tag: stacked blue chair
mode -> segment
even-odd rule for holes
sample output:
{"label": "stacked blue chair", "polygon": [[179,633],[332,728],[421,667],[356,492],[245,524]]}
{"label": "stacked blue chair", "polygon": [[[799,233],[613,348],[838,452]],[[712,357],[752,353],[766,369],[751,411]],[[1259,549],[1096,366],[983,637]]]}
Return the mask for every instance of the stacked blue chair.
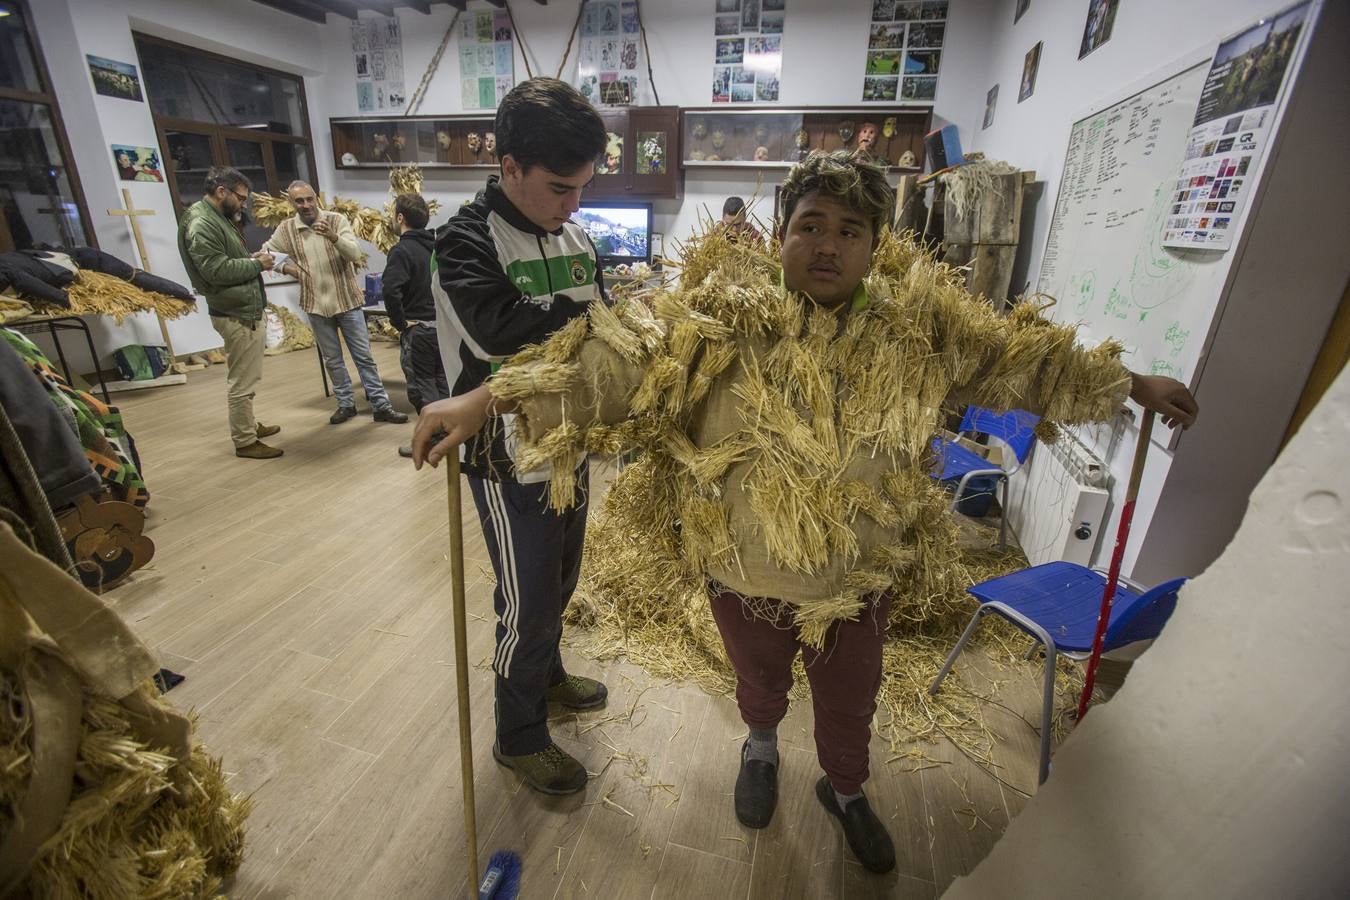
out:
{"label": "stacked blue chair", "polygon": [[1008,479],[1026,460],[1035,442],[1034,429],[1039,420],[1038,416],[1023,410],[1012,410],[1002,413],[975,406],[968,406],[959,429],[963,434],[980,433],[988,435],[992,442],[1005,448],[1004,466],[995,466],[978,454],[956,442],[934,437],[931,444],[935,461],[931,476],[943,482],[958,481],[951,509],[957,512],[959,504],[970,499],[965,494],[973,478],[993,478],[1002,484],[1002,512],[1000,526],[1000,547],[1006,547],[1008,503]]}

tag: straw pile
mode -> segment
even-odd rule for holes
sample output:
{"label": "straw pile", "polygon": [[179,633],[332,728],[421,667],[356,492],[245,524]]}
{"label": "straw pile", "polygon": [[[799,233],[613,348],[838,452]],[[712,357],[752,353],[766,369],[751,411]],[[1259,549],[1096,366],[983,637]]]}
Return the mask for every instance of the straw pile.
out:
{"label": "straw pile", "polygon": [[115,276],[88,269],[79,269],[73,282],[66,289],[72,315],[107,315],[120,325],[128,317],[140,312],[157,312],[167,320],[180,318],[196,311],[195,303],[157,292],[142,289],[131,283]]}
{"label": "straw pile", "polygon": [[[230,794],[218,760],[212,759],[198,743],[185,764],[136,740],[126,708],[85,688],[73,791],[57,831],[44,842],[18,895],[38,897],[218,897],[222,879],[237,870],[242,856],[245,819],[252,801]],[[12,671],[0,670],[0,689],[7,715],[0,716],[0,836],[9,834],[33,773],[34,724],[20,678]]]}
{"label": "straw pile", "polygon": [[268,312],[276,317],[281,324],[283,334],[282,341],[277,345],[264,350],[265,355],[277,355],[296,350],[307,349],[314,346],[314,337],[312,329],[286,307],[269,303],[266,307]]}
{"label": "straw pile", "polygon": [[966,163],[939,176],[939,180],[946,186],[946,203],[956,218],[964,218],[983,195],[991,193],[996,196],[1002,196],[1002,176],[1018,171],[1016,167],[1004,161],[976,158],[971,153]]}

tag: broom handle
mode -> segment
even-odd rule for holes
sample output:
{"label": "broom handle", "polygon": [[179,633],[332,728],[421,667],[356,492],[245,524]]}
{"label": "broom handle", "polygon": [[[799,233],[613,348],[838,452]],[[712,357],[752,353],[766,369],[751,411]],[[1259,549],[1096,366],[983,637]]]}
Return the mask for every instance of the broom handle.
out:
{"label": "broom handle", "polygon": [[449,536],[449,554],[452,576],[453,620],[459,729],[467,860],[466,869],[469,889],[468,898],[474,900],[478,895],[478,848],[476,834],[476,815],[474,789],[472,736],[468,680],[465,591],[461,499],[460,465],[457,448],[447,455],[447,481]]}
{"label": "broom handle", "polygon": [[1115,544],[1107,580],[1105,584],[1090,657],[1087,665],[1084,688],[1079,700],[1077,717],[1079,722],[1086,716],[1104,643],[1113,600],[1118,584],[1123,557],[1128,538],[1152,431],[1154,412],[1145,409],[1141,424]]}

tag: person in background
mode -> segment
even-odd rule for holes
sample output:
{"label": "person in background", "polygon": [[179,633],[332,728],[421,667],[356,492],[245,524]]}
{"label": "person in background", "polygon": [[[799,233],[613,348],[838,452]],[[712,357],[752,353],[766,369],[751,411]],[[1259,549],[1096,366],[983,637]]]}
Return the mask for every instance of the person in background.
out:
{"label": "person in background", "polygon": [[762,235],[748,220],[746,205],[744,199],[738,196],[732,196],[727,198],[724,204],[720,227],[734,240],[745,239],[757,244],[762,242]]}
{"label": "person in background", "polygon": [[231,435],[238,458],[270,459],[282,456],[284,451],[264,444],[261,439],[278,433],[281,427],[263,425],[254,418],[253,401],[261,377],[266,328],[261,325],[266,301],[260,272],[272,269],[275,258],[268,252],[249,254],[233,223],[250,199],[251,183],[241,172],[229,167],[211,167],[206,175],[203,198],[184,211],[177,234],[179,252],[194,290],[205,296],[213,327],[222,338],[227,362],[227,392]]}
{"label": "person in background", "polygon": [[[423,197],[414,193],[400,194],[395,201],[395,224],[401,239],[389,252],[382,278],[382,296],[390,321],[400,334],[400,361],[405,377],[409,402],[418,413],[426,404],[450,395],[438,345],[435,302],[431,292],[430,261],[435,245],[435,234],[428,229],[429,209]],[[411,457],[411,446],[400,446],[400,456]]]}
{"label": "person in background", "polygon": [[264,250],[289,256],[280,270],[298,279],[301,287],[301,307],[308,315],[339,406],[328,421],[337,425],[357,416],[352,382],[342,356],[339,332],[358,369],[366,397],[373,409],[375,422],[407,423],[408,415],[393,409],[373,358],[365,317],[361,309],[363,297],[355,281],[355,264],[362,255],[349,221],[340,213],[320,210],[314,190],[308,183],[294,180],[286,193],[297,214],[281,223],[264,246]]}

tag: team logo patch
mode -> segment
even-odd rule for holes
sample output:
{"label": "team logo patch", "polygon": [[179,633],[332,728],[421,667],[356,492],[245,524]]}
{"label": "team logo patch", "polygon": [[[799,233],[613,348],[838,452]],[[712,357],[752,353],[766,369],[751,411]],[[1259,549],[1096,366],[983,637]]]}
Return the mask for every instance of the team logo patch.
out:
{"label": "team logo patch", "polygon": [[586,279],[586,271],[581,261],[577,260],[571,263],[570,274],[575,284],[579,285],[584,283]]}

